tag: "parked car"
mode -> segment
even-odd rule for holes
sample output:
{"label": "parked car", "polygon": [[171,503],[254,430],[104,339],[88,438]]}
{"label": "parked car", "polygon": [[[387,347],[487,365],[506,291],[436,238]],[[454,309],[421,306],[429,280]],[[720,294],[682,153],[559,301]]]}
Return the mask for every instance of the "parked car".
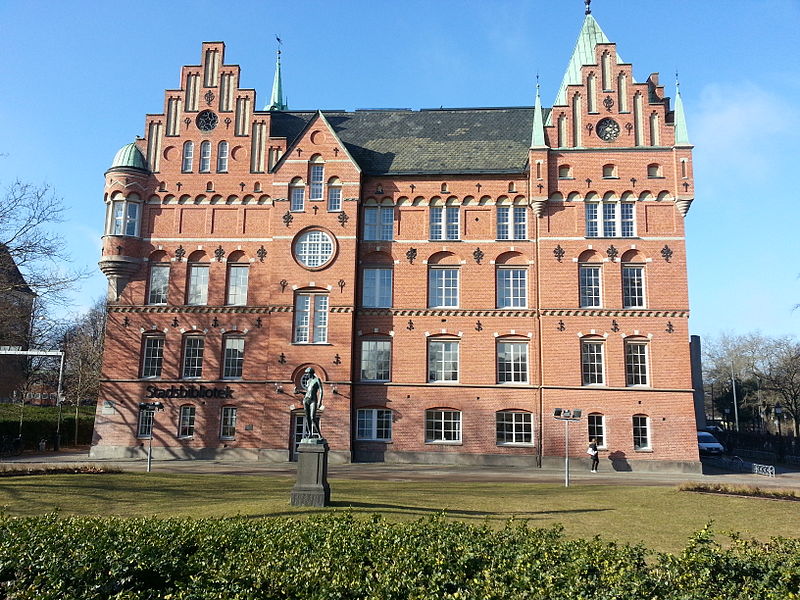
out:
{"label": "parked car", "polygon": [[725,448],[712,434],[705,431],[697,431],[699,451],[701,455],[719,455],[725,452]]}
{"label": "parked car", "polygon": [[710,425],[705,426],[704,431],[714,434],[717,433],[724,433],[724,429],[718,425],[710,424]]}

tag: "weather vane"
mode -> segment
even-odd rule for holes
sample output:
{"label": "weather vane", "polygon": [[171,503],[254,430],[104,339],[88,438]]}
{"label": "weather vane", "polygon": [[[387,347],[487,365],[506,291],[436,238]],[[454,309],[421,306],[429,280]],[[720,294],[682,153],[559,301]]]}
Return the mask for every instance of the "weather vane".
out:
{"label": "weather vane", "polygon": [[277,53],[279,56],[281,53],[281,51],[282,41],[277,34],[275,34],[275,38],[276,38],[278,44],[278,48]]}
{"label": "weather vane", "polygon": [[587,15],[591,14],[591,10],[590,3],[591,5],[591,0],[584,0],[586,6],[585,13]]}

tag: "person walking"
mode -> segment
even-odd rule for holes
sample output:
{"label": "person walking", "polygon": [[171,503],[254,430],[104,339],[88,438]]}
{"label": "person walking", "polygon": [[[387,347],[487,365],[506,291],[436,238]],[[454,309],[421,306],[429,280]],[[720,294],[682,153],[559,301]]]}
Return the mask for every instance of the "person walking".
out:
{"label": "person walking", "polygon": [[588,447],[587,452],[591,457],[591,473],[598,473],[599,461],[599,454],[596,439],[592,438]]}

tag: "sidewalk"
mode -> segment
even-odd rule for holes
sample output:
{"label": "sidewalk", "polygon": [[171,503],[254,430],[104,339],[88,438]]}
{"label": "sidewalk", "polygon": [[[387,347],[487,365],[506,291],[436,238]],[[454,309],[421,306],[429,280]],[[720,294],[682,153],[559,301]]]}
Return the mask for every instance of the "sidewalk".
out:
{"label": "sidewalk", "polygon": [[[329,466],[329,479],[357,479],[401,482],[406,481],[440,481],[498,483],[502,482],[529,483],[564,483],[563,469],[443,465],[425,465],[370,463],[352,463]],[[731,485],[750,485],[768,488],[800,489],[800,471],[783,472],[774,478],[745,473],[727,473],[706,464],[704,474],[628,472],[603,471],[593,474],[575,465],[570,471],[570,480],[576,484],[672,486],[685,482],[719,483]],[[275,463],[251,461],[191,460],[160,460],[153,462],[153,471],[163,473],[219,474],[296,477],[296,462]],[[103,460],[89,459],[87,452],[64,451],[56,453],[29,454],[0,461],[0,466],[19,466],[36,467],[96,464],[133,472],[144,472],[147,462],[143,459]]]}

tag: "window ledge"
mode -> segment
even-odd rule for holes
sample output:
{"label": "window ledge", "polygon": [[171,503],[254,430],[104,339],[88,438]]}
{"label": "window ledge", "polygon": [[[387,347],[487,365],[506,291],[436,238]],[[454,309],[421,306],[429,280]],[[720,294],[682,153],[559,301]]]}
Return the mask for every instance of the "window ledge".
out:
{"label": "window ledge", "polygon": [[647,179],[666,179],[666,177],[662,175],[654,176],[647,175]]}
{"label": "window ledge", "polygon": [[[503,243],[504,242],[531,242],[530,238],[496,238],[494,241]],[[528,265],[519,265],[519,267],[525,267]],[[513,267],[517,265],[507,265],[510,267]]]}
{"label": "window ledge", "polygon": [[635,449],[634,452],[637,453],[653,453],[653,450],[649,448],[644,448],[646,449]]}
{"label": "window ledge", "polygon": [[571,177],[563,177],[559,176],[558,179],[559,180],[575,180],[575,178],[570,176]]}
{"label": "window ledge", "polygon": [[361,438],[357,438],[356,441],[359,442],[379,443],[390,444],[394,442],[392,440],[378,439]]}
{"label": "window ledge", "polygon": [[605,180],[618,180],[621,178],[617,176],[603,176],[602,179]]}
{"label": "window ledge", "polygon": [[293,347],[294,346],[333,346],[333,344],[329,342],[292,342]]}
{"label": "window ledge", "polygon": [[137,436],[137,439],[144,440],[149,440],[153,439],[152,435],[148,436]]}
{"label": "window ledge", "polygon": [[234,437],[222,437],[221,436],[220,441],[227,442],[236,441],[236,438]]}
{"label": "window ledge", "polygon": [[531,448],[536,446],[532,443],[512,442],[508,442],[506,443],[500,442],[496,444],[499,447],[518,447]]}
{"label": "window ledge", "polygon": [[371,380],[363,379],[358,382],[364,384],[379,384],[388,383],[392,381],[390,379],[382,380]]}
{"label": "window ledge", "polygon": [[426,441],[425,444],[428,445],[439,445],[460,446],[464,443],[460,441],[443,441],[436,440],[432,441]]}

